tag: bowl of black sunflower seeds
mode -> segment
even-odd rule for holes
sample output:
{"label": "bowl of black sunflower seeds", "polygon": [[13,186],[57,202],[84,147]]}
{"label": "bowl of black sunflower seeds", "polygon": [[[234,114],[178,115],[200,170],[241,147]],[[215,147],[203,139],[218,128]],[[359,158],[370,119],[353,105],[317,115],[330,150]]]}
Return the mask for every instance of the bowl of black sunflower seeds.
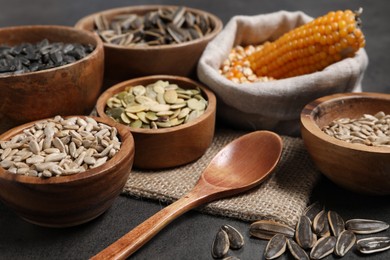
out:
{"label": "bowl of black sunflower seeds", "polygon": [[103,82],[104,64],[104,57],[103,44],[98,36],[90,32],[70,27],[53,25],[20,26],[0,28],[0,125],[10,128],[16,125],[56,115],[87,114],[91,112],[100,93]]}

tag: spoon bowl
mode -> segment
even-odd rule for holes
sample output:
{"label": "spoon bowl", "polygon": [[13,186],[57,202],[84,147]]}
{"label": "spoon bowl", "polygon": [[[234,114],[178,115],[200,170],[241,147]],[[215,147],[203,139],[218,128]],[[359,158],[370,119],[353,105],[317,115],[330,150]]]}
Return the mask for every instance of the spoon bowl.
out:
{"label": "spoon bowl", "polygon": [[272,173],[280,158],[283,146],[281,137],[271,131],[256,131],[240,137],[230,143],[221,150],[212,160],[202,174],[198,182],[191,191],[175,202],[161,210],[105,249],[91,259],[125,259],[137,250],[173,220],[184,213],[205,203],[249,190],[262,182]]}
{"label": "spoon bowl", "polygon": [[265,131],[257,131],[243,136],[230,143],[219,152],[212,160],[202,174],[201,179],[209,184],[219,188],[225,188],[230,193],[237,191],[243,191],[251,188],[263,181],[276,165],[280,156],[282,148],[282,142],[279,136],[271,132]]}

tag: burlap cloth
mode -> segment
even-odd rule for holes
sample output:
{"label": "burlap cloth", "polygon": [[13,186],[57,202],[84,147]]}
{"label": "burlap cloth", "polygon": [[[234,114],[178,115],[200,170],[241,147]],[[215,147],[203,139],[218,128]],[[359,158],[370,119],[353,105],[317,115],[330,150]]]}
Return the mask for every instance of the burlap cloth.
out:
{"label": "burlap cloth", "polygon": [[[285,136],[282,136],[284,146],[280,162],[271,176],[262,184],[243,194],[209,203],[198,210],[211,214],[235,218],[245,221],[252,221],[262,219],[269,219],[294,226],[308,202],[313,188],[319,179],[320,174],[309,159],[308,154],[303,145],[302,139]],[[217,152],[227,144],[245,133],[224,129],[217,129],[212,145],[200,159],[187,165],[171,169],[156,171],[145,171],[133,169],[123,191],[123,194],[162,201],[168,203],[175,201],[191,190],[199,178],[202,172]]]}

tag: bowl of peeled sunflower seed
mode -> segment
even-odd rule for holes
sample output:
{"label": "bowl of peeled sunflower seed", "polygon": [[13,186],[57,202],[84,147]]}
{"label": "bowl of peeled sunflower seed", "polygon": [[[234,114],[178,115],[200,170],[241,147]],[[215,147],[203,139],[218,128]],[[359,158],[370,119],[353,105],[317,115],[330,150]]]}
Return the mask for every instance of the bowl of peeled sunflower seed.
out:
{"label": "bowl of peeled sunflower seed", "polygon": [[205,11],[182,6],[150,5],[124,7],[107,10],[86,16],[77,22],[76,27],[82,29],[96,32],[104,42],[105,51],[106,71],[105,77],[115,80],[126,80],[130,78],[149,75],[164,74],[184,76],[195,76],[195,71],[198,60],[208,42],[216,36],[221,30],[223,25],[220,19],[214,15]]}
{"label": "bowl of peeled sunflower seed", "polygon": [[132,79],[119,83],[107,89],[98,99],[96,109],[99,116],[128,126],[135,140],[136,152],[134,162],[134,167],[145,169],[158,169],[179,166],[195,160],[202,156],[212,142],[215,126],[216,100],[214,94],[200,83],[185,77],[162,75],[155,75]]}
{"label": "bowl of peeled sunflower seed", "polygon": [[104,64],[104,55],[103,44],[99,37],[89,32],[71,27],[50,25],[44,26],[21,26],[2,28],[0,30],[0,127],[7,125],[6,129],[0,129],[0,133],[14,126],[40,119],[58,115],[89,114],[93,108],[100,93],[103,82]]}
{"label": "bowl of peeled sunflower seed", "polygon": [[348,93],[331,95],[319,98],[306,105],[301,114],[301,127],[302,137],[309,153],[314,162],[321,172],[331,180],[340,186],[356,192],[377,195],[390,195],[390,189],[390,102],[390,95],[381,93],[363,93]]}
{"label": "bowl of peeled sunflower seed", "polygon": [[123,189],[131,170],[134,157],[134,141],[131,134],[125,126],[106,119],[84,116],[70,116],[66,117],[57,116],[32,122],[14,128],[0,135],[0,200],[22,218],[37,225],[52,227],[65,227],[78,225],[96,218],[108,209]]}

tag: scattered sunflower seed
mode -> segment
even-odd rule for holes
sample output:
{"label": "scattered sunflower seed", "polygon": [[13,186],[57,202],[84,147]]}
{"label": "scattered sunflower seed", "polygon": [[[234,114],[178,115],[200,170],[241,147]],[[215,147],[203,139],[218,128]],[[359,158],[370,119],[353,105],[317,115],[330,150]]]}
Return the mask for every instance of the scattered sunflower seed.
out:
{"label": "scattered sunflower seed", "polygon": [[329,237],[324,237],[319,239],[314,245],[310,253],[310,258],[313,259],[321,259],[331,254],[334,250],[337,238],[333,236],[327,236]]}
{"label": "scattered sunflower seed", "polygon": [[280,234],[276,234],[270,239],[266,247],[264,255],[266,259],[274,259],[282,255],[286,250],[287,239],[285,235]]}
{"label": "scattered sunflower seed", "polygon": [[362,219],[352,219],[347,221],[346,221],[345,225],[346,229],[351,231],[357,234],[371,234],[383,231],[389,228],[389,224],[385,222],[376,220]]}
{"label": "scattered sunflower seed", "polygon": [[343,230],[345,231],[341,232],[337,238],[336,244],[334,249],[334,253],[338,256],[342,257],[352,248],[356,241],[356,237],[354,233],[353,232],[348,230]]}
{"label": "scattered sunflower seed", "polygon": [[225,260],[238,260],[240,259],[234,256],[227,256],[229,248],[234,250],[239,249],[244,245],[244,240],[242,235],[237,229],[230,225],[222,225],[218,231],[213,242],[212,247],[212,257],[219,259],[221,258]]}
{"label": "scattered sunflower seed", "polygon": [[366,238],[358,240],[357,243],[357,248],[361,253],[368,254],[380,252],[385,251],[390,249],[390,237],[369,237],[371,238]]}
{"label": "scattered sunflower seed", "polygon": [[329,225],[327,217],[327,214],[325,210],[322,210],[315,216],[312,222],[313,232],[319,236],[326,236],[330,235]]}
{"label": "scattered sunflower seed", "polygon": [[295,232],[294,229],[288,226],[274,221],[268,220],[258,220],[260,221],[253,222],[250,226],[250,231],[249,229],[250,235],[251,235],[258,238],[266,240],[270,240],[274,235],[278,234],[282,234],[289,238],[293,237]]}
{"label": "scattered sunflower seed", "polygon": [[310,259],[305,250],[300,247],[294,240],[290,239],[287,240],[287,245],[290,252],[294,258],[294,259],[301,260],[308,260]]}
{"label": "scattered sunflower seed", "polygon": [[238,257],[234,256],[229,256],[222,258],[222,260],[240,260]]}
{"label": "scattered sunflower seed", "polygon": [[313,246],[316,242],[316,237],[314,233],[312,231],[310,219],[306,216],[302,215],[298,221],[296,228],[295,235],[296,242],[304,249],[309,249],[313,247]]}
{"label": "scattered sunflower seed", "polygon": [[329,224],[331,228],[333,235],[337,237],[341,232],[345,230],[345,225],[344,221],[341,216],[337,213],[333,211],[329,211],[328,214],[328,218]]}
{"label": "scattered sunflower seed", "polygon": [[220,228],[223,230],[227,233],[229,240],[230,248],[234,249],[238,249],[242,247],[244,244],[244,239],[241,233],[235,228],[230,225],[224,225]]}
{"label": "scattered sunflower seed", "polygon": [[311,204],[307,207],[305,209],[303,212],[303,215],[305,215],[313,222],[314,219],[318,214],[319,213],[324,210],[324,208],[318,201]]}
{"label": "scattered sunflower seed", "polygon": [[213,258],[221,258],[226,256],[228,252],[229,248],[229,240],[228,235],[223,229],[219,229],[217,233],[213,242],[212,247],[211,253]]}
{"label": "scattered sunflower seed", "polygon": [[[366,254],[376,253],[390,249],[390,237],[374,237],[361,239],[356,242],[356,238],[355,233],[360,234],[370,234],[374,232],[379,232],[387,229],[389,225],[383,221],[362,219],[352,219],[345,222],[339,214],[333,211],[326,212],[323,206],[317,202],[312,204],[305,209],[296,226],[295,231],[295,241],[294,238],[294,230],[284,225],[274,221],[264,220],[253,222],[250,227],[250,234],[255,237],[269,241],[265,250],[264,255],[266,259],[273,259],[278,257],[283,254],[283,235],[287,241],[287,247],[295,259],[319,259],[323,258],[332,253],[339,257],[343,257],[356,243],[358,252]],[[306,253],[305,249],[311,248],[310,257]],[[282,233],[291,233],[291,236],[286,236]],[[311,229],[318,232],[310,234]],[[333,236],[330,234],[329,227],[332,231]],[[309,221],[311,216],[313,222]]]}

